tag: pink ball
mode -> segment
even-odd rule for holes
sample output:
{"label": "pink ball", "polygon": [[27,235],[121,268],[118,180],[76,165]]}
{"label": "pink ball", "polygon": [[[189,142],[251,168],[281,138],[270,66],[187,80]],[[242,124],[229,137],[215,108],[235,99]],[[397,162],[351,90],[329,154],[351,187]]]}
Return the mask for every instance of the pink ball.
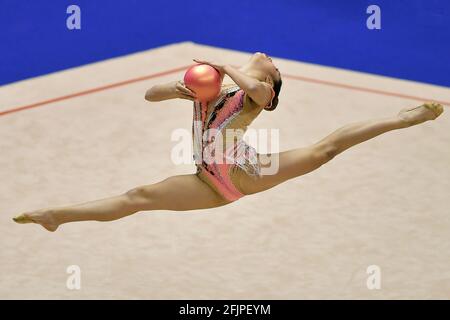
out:
{"label": "pink ball", "polygon": [[205,64],[200,64],[190,67],[186,72],[184,78],[184,82],[186,86],[191,90],[195,92],[198,100],[204,102],[213,100],[219,95],[221,88],[222,81],[221,80],[220,73],[214,68],[209,65]]}

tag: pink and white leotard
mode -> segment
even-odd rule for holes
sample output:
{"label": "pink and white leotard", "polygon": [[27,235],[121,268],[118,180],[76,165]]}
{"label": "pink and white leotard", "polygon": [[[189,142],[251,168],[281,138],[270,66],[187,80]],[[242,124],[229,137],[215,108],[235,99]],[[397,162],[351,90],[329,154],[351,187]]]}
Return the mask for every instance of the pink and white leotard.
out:
{"label": "pink and white leotard", "polygon": [[[242,138],[248,126],[264,108],[256,105],[238,85],[229,85],[223,87],[220,95],[214,100],[207,103],[194,101],[192,133],[193,133],[194,160],[197,167],[197,176],[228,201],[234,201],[244,196],[237,183],[233,178],[238,170],[243,170],[247,174],[253,176],[260,176],[260,166],[255,149],[247,144]],[[272,100],[275,94],[272,89]]]}

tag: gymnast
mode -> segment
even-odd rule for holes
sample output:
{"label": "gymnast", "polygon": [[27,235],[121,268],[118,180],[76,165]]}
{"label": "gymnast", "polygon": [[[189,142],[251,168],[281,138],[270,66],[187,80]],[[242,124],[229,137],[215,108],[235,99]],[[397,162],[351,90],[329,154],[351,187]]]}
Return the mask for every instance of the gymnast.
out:
{"label": "gymnast", "polygon": [[[157,210],[186,211],[220,207],[235,201],[245,196],[261,192],[317,169],[351,147],[389,131],[406,128],[436,119],[443,111],[442,105],[431,102],[414,107],[401,110],[397,115],[345,125],[312,145],[293,149],[274,154],[260,154],[252,147],[245,143],[241,133],[237,142],[215,138],[227,130],[238,130],[243,134],[251,123],[263,110],[272,111],[277,108],[282,84],[282,76],[270,57],[263,53],[257,52],[251,56],[248,62],[239,68],[224,64],[194,59],[198,63],[207,64],[215,68],[220,74],[222,81],[226,74],[235,82],[223,85],[217,98],[205,104],[199,103],[194,92],[187,88],[183,81],[173,81],[169,83],[155,85],[146,92],[145,99],[154,102],[177,98],[193,101],[193,134],[195,173],[172,176],[154,184],[138,186],[119,195],[107,198],[74,205],[54,207],[23,213],[12,219],[18,223],[37,223],[49,231],[55,231],[62,224],[79,221],[112,221],[138,212]],[[277,161],[277,171],[265,175],[263,168],[271,165],[271,161]],[[213,156],[215,148],[224,150],[219,157]],[[238,154],[238,162],[229,160]],[[206,134],[212,130],[217,134]]]}

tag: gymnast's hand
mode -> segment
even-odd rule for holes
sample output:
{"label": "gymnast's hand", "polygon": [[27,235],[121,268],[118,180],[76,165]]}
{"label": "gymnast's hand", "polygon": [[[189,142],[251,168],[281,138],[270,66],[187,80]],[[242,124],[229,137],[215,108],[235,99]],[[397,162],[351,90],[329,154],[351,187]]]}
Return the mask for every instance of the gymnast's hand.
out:
{"label": "gymnast's hand", "polygon": [[174,86],[175,93],[178,98],[187,99],[193,101],[195,101],[196,97],[196,93],[185,86],[184,81],[180,80],[175,83],[175,88]]}
{"label": "gymnast's hand", "polygon": [[193,62],[194,61],[201,64],[205,64],[209,65],[214,68],[219,72],[221,77],[221,81],[223,81],[223,79],[226,73],[225,68],[226,70],[226,65],[224,64],[208,61],[196,59],[193,59]]}
{"label": "gymnast's hand", "polygon": [[162,101],[172,99],[178,98],[190,100],[194,102],[196,98],[196,94],[185,86],[183,81],[172,81],[168,83],[154,85],[153,87],[146,91],[145,98],[147,101],[154,102]]}

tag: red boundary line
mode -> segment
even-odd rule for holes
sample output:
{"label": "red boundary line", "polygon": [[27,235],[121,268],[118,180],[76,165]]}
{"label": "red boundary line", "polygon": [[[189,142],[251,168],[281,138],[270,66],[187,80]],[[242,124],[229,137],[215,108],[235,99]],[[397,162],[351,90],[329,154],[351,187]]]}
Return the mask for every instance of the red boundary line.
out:
{"label": "red boundary line", "polygon": [[67,95],[62,96],[19,107],[3,111],[0,111],[0,116],[25,110],[57,102],[98,92],[122,86],[146,80],[166,75],[184,70],[190,66],[185,66],[150,75],[135,78],[111,84],[97,87]]}
{"label": "red boundary line", "polygon": [[[130,84],[158,77],[185,70],[191,65],[189,65],[157,73],[151,75],[143,76],[107,85],[101,86],[67,95],[62,96],[26,105],[3,111],[0,111],[0,117],[9,114],[50,104],[61,101],[94,93]],[[357,91],[396,97],[419,101],[433,101],[445,105],[450,106],[450,102],[444,101],[439,101],[427,98],[403,94],[381,90],[362,87],[350,85],[329,81],[306,77],[289,75],[283,74],[283,77],[313,83],[331,86]]]}
{"label": "red boundary line", "polygon": [[288,75],[283,75],[283,77],[314,83],[331,86],[343,88],[352,90],[377,94],[396,97],[419,101],[423,102],[427,101],[431,101],[445,105],[450,106],[450,102],[446,101],[440,101],[427,98],[409,95],[398,93],[381,90],[361,87],[350,85],[334,82],[305,77]]}

